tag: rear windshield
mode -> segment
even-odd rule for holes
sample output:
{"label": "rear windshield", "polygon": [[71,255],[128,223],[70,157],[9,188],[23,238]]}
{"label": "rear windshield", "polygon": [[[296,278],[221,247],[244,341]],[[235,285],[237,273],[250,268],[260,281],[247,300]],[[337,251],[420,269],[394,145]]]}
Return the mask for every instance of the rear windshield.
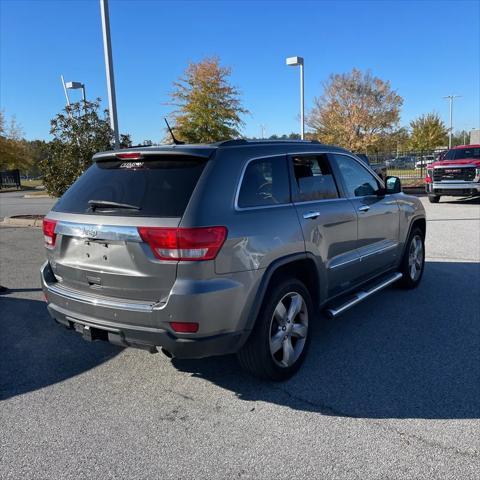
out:
{"label": "rear windshield", "polygon": [[[150,159],[138,162],[112,161],[100,161],[92,165],[67,191],[55,205],[53,210],[58,212],[73,213],[83,213],[105,215],[172,217],[182,216],[205,165],[206,161],[202,159],[191,158],[181,159],[163,156],[161,160],[157,159]],[[112,202],[124,205],[110,206],[101,203]]]}

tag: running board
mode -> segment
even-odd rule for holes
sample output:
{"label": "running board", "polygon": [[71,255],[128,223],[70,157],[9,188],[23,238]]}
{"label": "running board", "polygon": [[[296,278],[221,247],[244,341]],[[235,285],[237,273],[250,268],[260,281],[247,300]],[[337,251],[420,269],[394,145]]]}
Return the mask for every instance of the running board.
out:
{"label": "running board", "polygon": [[364,300],[375,293],[381,290],[402,278],[402,273],[398,272],[389,277],[378,284],[365,291],[359,291],[354,294],[354,298],[339,306],[335,308],[330,308],[326,310],[326,314],[331,318],[335,318],[350,308]]}

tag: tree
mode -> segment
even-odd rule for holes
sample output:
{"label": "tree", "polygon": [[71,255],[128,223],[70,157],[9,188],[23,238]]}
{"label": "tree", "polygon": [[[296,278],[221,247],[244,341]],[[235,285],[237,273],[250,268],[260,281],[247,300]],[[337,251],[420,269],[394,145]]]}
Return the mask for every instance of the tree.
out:
{"label": "tree", "polygon": [[470,132],[466,130],[460,130],[462,131],[457,131],[453,133],[452,138],[452,146],[457,146],[467,144],[469,144],[470,140]]}
{"label": "tree", "polygon": [[323,95],[314,99],[314,106],[307,118],[307,125],[313,129],[314,137],[322,142],[338,145],[357,152],[366,153],[384,136],[392,133],[398,125],[401,107],[404,99],[391,89],[389,82],[373,76],[368,72],[364,73],[354,68],[350,73],[342,74],[332,74],[324,85]]}
{"label": "tree", "polygon": [[113,133],[110,127],[108,117],[108,111],[104,111],[102,116],[99,112],[100,106],[100,98],[93,102],[74,103],[67,107],[52,120],[50,133],[54,137],[48,146],[48,155],[40,163],[46,189],[51,195],[61,196],[83,171],[91,165],[93,155],[100,151],[109,150],[113,141]]}
{"label": "tree", "polygon": [[239,137],[240,128],[244,125],[240,115],[250,113],[241,106],[238,89],[230,85],[228,80],[232,70],[228,67],[222,67],[217,57],[205,59],[198,63],[190,63],[182,77],[174,83],[174,90],[170,95],[172,104],[179,108],[171,114],[175,124],[175,136],[179,139],[189,143],[209,143]]}
{"label": "tree", "polygon": [[446,145],[447,141],[447,129],[437,113],[428,113],[430,114],[423,115],[410,122],[410,126],[412,130],[409,144],[411,149],[421,151],[434,149],[440,146]]}
{"label": "tree", "polygon": [[25,170],[29,168],[31,161],[28,150],[27,143],[23,138],[23,132],[15,117],[11,117],[9,125],[7,127],[4,113],[0,110],[0,170],[7,169],[17,169]]}

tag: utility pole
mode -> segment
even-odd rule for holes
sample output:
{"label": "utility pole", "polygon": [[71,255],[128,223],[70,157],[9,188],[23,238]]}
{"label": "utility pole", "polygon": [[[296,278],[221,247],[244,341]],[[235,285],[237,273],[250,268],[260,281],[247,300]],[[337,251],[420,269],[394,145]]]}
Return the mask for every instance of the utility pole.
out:
{"label": "utility pole", "polygon": [[449,148],[451,148],[452,144],[453,123],[453,101],[455,98],[459,98],[462,96],[458,95],[450,95],[442,97],[449,100],[449,122],[450,126],[449,131]]}
{"label": "utility pole", "polygon": [[119,149],[120,147],[118,124],[116,102],[116,97],[114,79],[114,75],[112,55],[110,30],[109,17],[108,0],[100,0],[102,27],[103,37],[104,53],[106,72],[108,95],[110,124],[114,135],[115,149]]}
{"label": "utility pole", "polygon": [[261,132],[261,139],[264,139],[265,137],[266,125],[264,124],[260,124]]}

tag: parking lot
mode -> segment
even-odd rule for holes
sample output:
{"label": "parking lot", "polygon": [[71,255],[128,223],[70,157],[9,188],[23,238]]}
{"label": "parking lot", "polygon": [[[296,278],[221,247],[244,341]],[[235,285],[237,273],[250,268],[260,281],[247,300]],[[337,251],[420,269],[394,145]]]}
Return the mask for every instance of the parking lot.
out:
{"label": "parking lot", "polygon": [[299,373],[286,384],[260,383],[240,370],[233,356],[193,361],[168,360],[165,356],[98,343],[91,344],[51,322],[42,299],[38,271],[44,257],[42,234],[39,229],[2,227],[0,231],[0,284],[11,288],[9,293],[0,297],[0,477],[41,479],[100,478],[222,479],[226,478],[329,479],[477,478],[480,470],[480,240],[480,200],[460,200],[431,205],[423,198],[427,213],[426,270],[421,286],[412,292],[389,288],[334,320],[317,319],[308,358]]}

